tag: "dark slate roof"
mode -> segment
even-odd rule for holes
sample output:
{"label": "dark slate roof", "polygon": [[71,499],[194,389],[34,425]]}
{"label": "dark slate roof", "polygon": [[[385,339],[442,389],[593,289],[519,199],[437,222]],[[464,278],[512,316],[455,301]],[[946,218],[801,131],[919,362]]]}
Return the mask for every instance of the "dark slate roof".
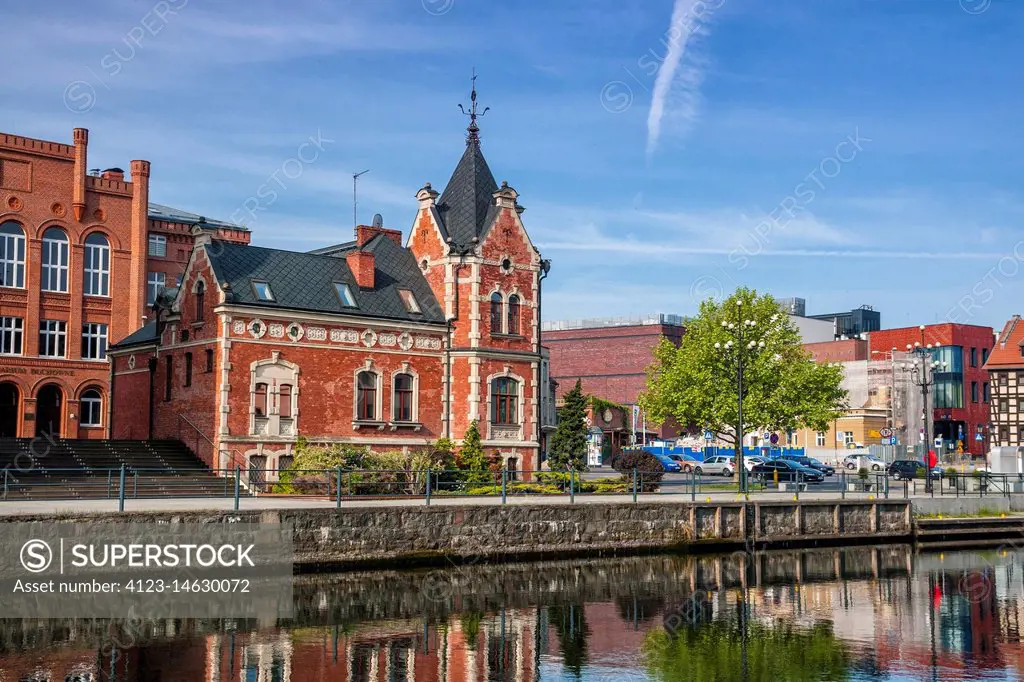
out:
{"label": "dark slate roof", "polygon": [[[383,235],[377,235],[363,246],[363,250],[373,253],[375,258],[375,285],[373,289],[360,289],[341,251],[331,255],[295,252],[216,241],[207,251],[218,281],[230,283],[229,303],[242,304],[271,309],[282,308],[341,314],[350,314],[400,320],[444,324],[447,319],[410,251]],[[356,308],[343,307],[334,289],[334,282],[347,282],[357,304]],[[252,280],[268,282],[275,301],[269,302],[258,300],[252,286]],[[418,314],[408,312],[398,293],[399,288],[412,291],[422,311]]]}
{"label": "dark slate roof", "polygon": [[138,345],[151,344],[155,342],[157,338],[156,329],[156,320],[153,320],[135,332],[110,347],[114,349]]}
{"label": "dark slate roof", "polygon": [[248,231],[248,228],[241,225],[198,215],[190,212],[160,204],[150,203],[148,207],[149,218],[156,220],[194,225],[200,224],[214,228],[221,227]]}
{"label": "dark slate roof", "polygon": [[437,203],[437,210],[446,231],[458,246],[468,246],[474,237],[480,237],[487,226],[486,220],[494,201],[493,194],[498,190],[498,186],[481,151],[478,140],[470,140],[464,153]]}
{"label": "dark slate roof", "polygon": [[354,241],[347,242],[310,251],[309,253],[316,255],[341,256],[356,248],[356,242]]}

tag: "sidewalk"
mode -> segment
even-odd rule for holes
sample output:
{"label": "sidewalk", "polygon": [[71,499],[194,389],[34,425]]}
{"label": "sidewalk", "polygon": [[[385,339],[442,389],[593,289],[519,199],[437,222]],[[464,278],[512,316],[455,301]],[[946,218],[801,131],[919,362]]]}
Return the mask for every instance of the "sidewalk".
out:
{"label": "sidewalk", "polygon": [[[93,514],[118,511],[118,500],[64,500],[16,501],[0,502],[0,516]],[[234,500],[229,497],[125,500],[125,512],[171,512],[230,511],[234,509]],[[240,511],[257,511],[337,508],[337,501],[320,498],[290,499],[276,496],[271,498],[240,498],[239,506]],[[572,502],[569,496],[508,496],[506,505],[632,504],[632,495],[612,495],[578,494]],[[426,507],[424,497],[399,499],[342,499],[341,508]],[[494,506],[503,504],[500,497],[470,497],[438,496],[432,498],[430,506]],[[679,494],[661,493],[638,495],[637,501],[642,503],[691,504],[691,496],[688,492]],[[742,497],[732,492],[716,492],[696,495],[696,503],[728,503],[744,501]],[[795,497],[793,493],[759,492],[750,496],[750,502],[779,502],[794,501]],[[809,493],[800,493],[799,501],[834,501],[842,499],[838,493]],[[884,501],[884,497],[860,493],[850,493],[844,498],[850,501]],[[900,495],[890,495],[890,500],[899,502],[907,499]]]}

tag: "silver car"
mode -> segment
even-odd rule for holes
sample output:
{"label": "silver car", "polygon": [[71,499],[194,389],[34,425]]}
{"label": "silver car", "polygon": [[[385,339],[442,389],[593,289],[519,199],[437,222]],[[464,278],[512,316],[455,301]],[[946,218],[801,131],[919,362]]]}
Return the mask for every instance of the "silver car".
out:
{"label": "silver car", "polygon": [[734,475],[735,469],[733,458],[725,456],[714,456],[707,459],[695,466],[695,473],[699,475],[703,474],[718,475],[729,477]]}

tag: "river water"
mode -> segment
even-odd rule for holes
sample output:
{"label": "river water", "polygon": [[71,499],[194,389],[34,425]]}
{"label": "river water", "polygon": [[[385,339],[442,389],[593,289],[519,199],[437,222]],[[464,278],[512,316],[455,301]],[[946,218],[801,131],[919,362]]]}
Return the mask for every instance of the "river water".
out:
{"label": "river water", "polygon": [[693,557],[663,556],[458,567],[429,571],[383,571],[295,577],[296,616],[291,622],[215,621],[100,622],[0,620],[0,682],[84,681],[159,682],[493,681],[586,680],[590,681],[843,680],[901,680],[1020,679],[1024,658],[1020,619],[1024,606],[1024,555],[1009,550],[915,554],[905,546]]}

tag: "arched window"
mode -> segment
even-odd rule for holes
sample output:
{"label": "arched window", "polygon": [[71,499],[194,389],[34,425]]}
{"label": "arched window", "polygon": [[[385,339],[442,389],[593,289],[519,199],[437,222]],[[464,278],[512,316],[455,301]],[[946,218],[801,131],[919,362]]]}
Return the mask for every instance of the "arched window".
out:
{"label": "arched window", "polygon": [[0,223],[0,287],[24,287],[25,259],[25,251],[26,247],[25,234],[20,225],[12,221]]}
{"label": "arched window", "polygon": [[359,373],[357,377],[357,420],[364,421],[376,421],[377,378],[377,375],[372,372],[365,371]]}
{"label": "arched window", "polygon": [[204,321],[205,301],[205,283],[200,280],[197,284],[194,292],[195,302],[195,310],[194,321],[199,322]]}
{"label": "arched window", "polygon": [[85,295],[102,296],[109,296],[110,254],[109,243],[105,236],[98,233],[93,233],[85,240],[84,255],[84,282],[83,291]]}
{"label": "arched window", "polygon": [[255,387],[255,400],[254,405],[256,417],[267,417],[268,408],[268,387],[266,383],[257,383]]}
{"label": "arched window", "polygon": [[80,422],[82,426],[102,426],[102,397],[100,393],[97,389],[90,388],[83,392],[80,399]]}
{"label": "arched window", "polygon": [[414,378],[411,374],[401,373],[394,376],[394,390],[393,409],[395,422],[410,422],[414,421],[414,413],[413,409],[414,399]]}
{"label": "arched window", "polygon": [[510,335],[519,335],[520,315],[520,298],[514,294],[509,297],[508,301],[507,332]]}
{"label": "arched window", "polygon": [[519,420],[518,411],[518,383],[515,379],[508,377],[498,377],[492,380],[492,408],[491,423],[495,425],[517,425]]}
{"label": "arched window", "polygon": [[68,292],[68,284],[69,242],[65,233],[60,228],[52,227],[43,232],[42,247],[42,278],[41,287],[42,291],[61,292]]}
{"label": "arched window", "polygon": [[291,385],[285,384],[279,385],[279,415],[283,418],[291,418],[292,414],[292,389]]}
{"label": "arched window", "polygon": [[503,300],[500,293],[496,292],[491,295],[490,302],[490,329],[492,335],[503,334],[502,324],[503,314]]}

